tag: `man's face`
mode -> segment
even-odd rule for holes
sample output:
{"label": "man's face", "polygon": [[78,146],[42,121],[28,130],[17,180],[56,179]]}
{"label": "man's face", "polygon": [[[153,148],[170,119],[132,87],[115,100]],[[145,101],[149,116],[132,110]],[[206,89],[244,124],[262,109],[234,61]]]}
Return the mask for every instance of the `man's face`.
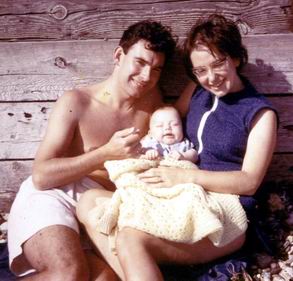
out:
{"label": "man's face", "polygon": [[126,55],[120,46],[116,52],[120,52],[118,60],[119,74],[119,79],[120,85],[126,92],[130,96],[135,98],[139,98],[146,93],[157,84],[165,61],[165,55],[162,53],[158,53],[153,51],[146,48],[148,43],[146,40],[141,40],[134,44],[128,51]]}
{"label": "man's face", "polygon": [[151,137],[152,137],[161,143],[169,145],[180,142],[183,138],[182,122],[178,113],[175,109],[169,108],[165,109],[161,109],[154,112],[151,118],[150,123],[150,128],[149,133]]}

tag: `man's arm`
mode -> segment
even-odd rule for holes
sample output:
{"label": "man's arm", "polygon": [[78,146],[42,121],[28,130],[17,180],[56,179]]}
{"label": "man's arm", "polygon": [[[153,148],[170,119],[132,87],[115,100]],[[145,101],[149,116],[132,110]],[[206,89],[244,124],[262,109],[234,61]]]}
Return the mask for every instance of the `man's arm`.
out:
{"label": "man's arm", "polygon": [[47,130],[43,141],[38,149],[33,167],[33,181],[36,187],[43,190],[61,186],[73,182],[90,173],[102,167],[103,163],[109,159],[118,159],[131,154],[134,146],[139,140],[139,134],[132,128],[127,129],[115,133],[109,141],[109,142],[94,150],[72,157],[68,156],[68,150],[72,144],[75,132],[79,123],[78,123],[82,113],[82,107],[80,99],[75,93],[68,92],[58,100],[50,117]]}

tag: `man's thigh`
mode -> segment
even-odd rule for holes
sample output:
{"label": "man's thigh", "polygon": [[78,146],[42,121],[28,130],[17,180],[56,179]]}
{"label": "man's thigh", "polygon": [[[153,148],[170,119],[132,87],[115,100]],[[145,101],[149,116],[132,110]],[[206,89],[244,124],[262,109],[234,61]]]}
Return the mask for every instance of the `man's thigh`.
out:
{"label": "man's thigh", "polygon": [[50,226],[43,229],[38,232],[25,242],[23,246],[24,254],[27,260],[33,268],[40,272],[46,269],[57,269],[64,268],[71,264],[76,264],[85,265],[86,263],[85,255],[81,246],[80,239],[78,233],[72,229],[66,226],[58,225],[53,225],[55,226]]}

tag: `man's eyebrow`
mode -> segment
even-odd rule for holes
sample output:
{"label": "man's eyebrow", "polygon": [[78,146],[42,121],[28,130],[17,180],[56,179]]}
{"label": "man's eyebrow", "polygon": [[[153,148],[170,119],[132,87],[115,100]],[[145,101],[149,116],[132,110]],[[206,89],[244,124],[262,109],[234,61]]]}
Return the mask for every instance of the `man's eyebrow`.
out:
{"label": "man's eyebrow", "polygon": [[[134,59],[138,60],[145,63],[146,64],[150,65],[150,63],[148,61],[141,57],[134,57]],[[164,63],[163,65],[159,65],[154,67],[154,68],[162,70],[164,67]]]}
{"label": "man's eyebrow", "polygon": [[148,63],[144,58],[140,57],[133,57],[137,60],[138,60],[142,61],[146,63]]}

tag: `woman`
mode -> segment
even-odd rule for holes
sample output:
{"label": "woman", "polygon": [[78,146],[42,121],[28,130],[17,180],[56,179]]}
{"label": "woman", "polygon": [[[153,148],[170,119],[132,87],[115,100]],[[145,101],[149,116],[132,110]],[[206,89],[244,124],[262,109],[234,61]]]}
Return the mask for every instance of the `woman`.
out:
{"label": "woman", "polygon": [[[257,93],[251,84],[239,74],[240,69],[247,61],[247,53],[241,42],[241,36],[237,27],[234,23],[218,15],[212,15],[207,20],[196,23],[190,31],[184,44],[185,62],[189,76],[196,82],[189,85],[176,104],[178,109],[186,120],[186,135],[194,144],[199,154],[199,170],[187,170],[171,167],[164,167],[154,168],[140,174],[140,179],[156,187],[166,187],[181,183],[191,182],[200,185],[208,191],[241,195],[254,195],[262,181],[271,160],[276,142],[277,118],[275,111],[265,98]],[[165,263],[182,264],[195,264],[204,263],[229,254],[241,248],[245,240],[245,235],[241,235],[228,245],[220,248],[215,246],[207,239],[203,239],[191,245],[166,241],[131,228],[125,228],[117,234],[116,246],[119,262],[108,255],[104,256],[123,280],[164,280],[157,264]],[[102,243],[97,237],[95,241],[99,248],[103,250]],[[83,198],[86,203],[90,194]]]}

